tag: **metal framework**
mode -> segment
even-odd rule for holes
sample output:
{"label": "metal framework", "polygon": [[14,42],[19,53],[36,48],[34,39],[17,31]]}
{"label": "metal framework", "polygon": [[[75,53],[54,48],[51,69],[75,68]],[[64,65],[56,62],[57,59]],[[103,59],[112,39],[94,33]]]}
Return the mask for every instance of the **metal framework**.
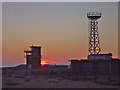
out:
{"label": "metal framework", "polygon": [[100,47],[100,43],[98,29],[98,23],[97,18],[98,20],[101,16],[101,13],[99,12],[91,12],[87,13],[87,16],[89,20],[89,30],[90,28],[89,33],[89,54],[99,54],[100,50],[101,51]]}

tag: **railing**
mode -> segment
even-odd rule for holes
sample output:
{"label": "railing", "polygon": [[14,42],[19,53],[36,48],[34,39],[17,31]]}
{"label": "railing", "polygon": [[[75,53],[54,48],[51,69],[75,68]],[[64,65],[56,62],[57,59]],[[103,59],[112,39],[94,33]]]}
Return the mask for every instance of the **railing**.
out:
{"label": "railing", "polygon": [[91,12],[87,13],[87,16],[99,16],[103,15],[99,12]]}
{"label": "railing", "polygon": [[24,52],[31,52],[31,49],[24,49]]}

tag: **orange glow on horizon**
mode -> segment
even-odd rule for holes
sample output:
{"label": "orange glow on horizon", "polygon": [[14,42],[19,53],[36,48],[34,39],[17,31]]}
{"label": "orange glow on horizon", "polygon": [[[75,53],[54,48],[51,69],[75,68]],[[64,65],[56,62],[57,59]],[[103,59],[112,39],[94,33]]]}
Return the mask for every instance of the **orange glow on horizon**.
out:
{"label": "orange glow on horizon", "polygon": [[47,65],[46,61],[43,60],[42,59],[41,64],[43,67],[46,63]]}
{"label": "orange glow on horizon", "polygon": [[41,65],[44,66],[47,64],[54,64],[56,63],[51,60],[47,59],[42,59],[41,61]]}

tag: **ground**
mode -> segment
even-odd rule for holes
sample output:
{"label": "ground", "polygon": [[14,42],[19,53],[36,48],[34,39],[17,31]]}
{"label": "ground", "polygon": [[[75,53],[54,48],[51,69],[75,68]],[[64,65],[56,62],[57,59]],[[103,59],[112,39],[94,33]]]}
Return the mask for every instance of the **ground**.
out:
{"label": "ground", "polygon": [[[61,73],[58,72],[56,72],[60,74],[56,75],[58,74],[54,73],[55,70],[60,71],[61,71],[64,73],[67,70],[67,67],[54,67],[44,68],[36,70],[25,69],[27,68],[24,66],[19,66],[15,67],[11,67],[3,68],[2,71],[3,69],[2,80],[2,87],[5,88],[118,88],[118,85],[110,85],[97,83],[91,80],[77,80],[66,78],[65,78],[63,73],[63,75],[63,77]],[[64,72],[62,71],[63,70],[64,70]]]}

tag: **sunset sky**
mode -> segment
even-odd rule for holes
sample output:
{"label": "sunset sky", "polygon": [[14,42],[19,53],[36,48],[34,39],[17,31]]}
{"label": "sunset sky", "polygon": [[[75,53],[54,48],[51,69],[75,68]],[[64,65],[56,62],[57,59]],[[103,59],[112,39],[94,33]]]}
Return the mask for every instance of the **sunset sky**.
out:
{"label": "sunset sky", "polygon": [[112,53],[113,57],[117,58],[118,56],[118,3],[116,2],[103,2],[99,3],[95,2],[84,2],[86,3],[78,2],[45,2],[47,3],[39,2],[20,2],[16,3],[8,2],[3,2],[2,5],[2,37],[2,59],[3,65],[7,66],[10,65],[15,65],[23,63],[25,63],[24,53],[24,49],[28,49],[30,45],[41,45],[42,47],[42,59],[48,63],[55,64],[63,64],[68,63],[68,59],[75,58],[79,59],[86,58],[87,58],[88,52],[88,24],[87,13],[90,12],[95,11],[100,12],[102,13],[102,17],[98,20],[99,24],[100,44],[102,49],[101,53]]}

